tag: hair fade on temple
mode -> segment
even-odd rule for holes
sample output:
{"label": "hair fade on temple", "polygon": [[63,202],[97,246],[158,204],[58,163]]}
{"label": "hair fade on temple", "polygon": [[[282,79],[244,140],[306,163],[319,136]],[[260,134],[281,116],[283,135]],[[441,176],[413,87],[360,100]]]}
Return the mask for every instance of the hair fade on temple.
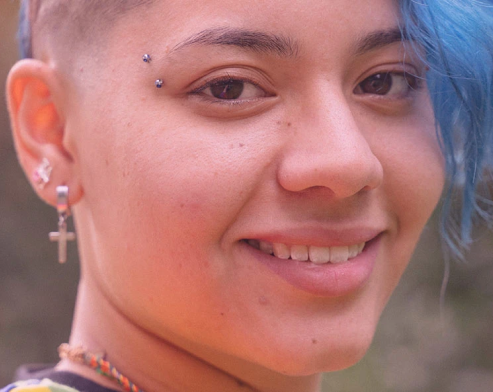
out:
{"label": "hair fade on temple", "polygon": [[[139,7],[153,4],[155,0],[21,0],[18,39],[21,58],[32,58],[35,53],[33,46],[38,34],[50,36],[56,34],[59,45],[72,45],[60,38],[75,32],[74,43],[88,38],[92,38],[113,25],[114,20]],[[79,33],[87,31],[93,34],[84,35]]]}

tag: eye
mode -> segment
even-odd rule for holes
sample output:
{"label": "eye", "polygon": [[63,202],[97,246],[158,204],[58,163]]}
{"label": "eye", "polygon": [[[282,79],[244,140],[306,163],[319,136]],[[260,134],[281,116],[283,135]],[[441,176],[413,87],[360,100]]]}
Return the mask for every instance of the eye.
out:
{"label": "eye", "polygon": [[382,96],[386,96],[390,98],[405,98],[411,91],[419,88],[418,79],[417,77],[408,73],[385,72],[379,73],[370,76],[361,82],[354,91],[355,94],[368,94]]}
{"label": "eye", "polygon": [[258,98],[266,97],[267,93],[262,89],[256,85],[250,82],[238,79],[227,78],[229,79],[217,80],[212,81],[194,91],[195,94],[202,94],[218,100],[234,101],[232,100],[250,100]]}

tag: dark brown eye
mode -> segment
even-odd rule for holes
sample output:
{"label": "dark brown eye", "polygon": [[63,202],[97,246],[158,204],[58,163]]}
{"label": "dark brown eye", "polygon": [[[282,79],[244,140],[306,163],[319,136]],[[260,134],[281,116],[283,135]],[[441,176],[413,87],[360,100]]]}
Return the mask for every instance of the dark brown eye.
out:
{"label": "dark brown eye", "polygon": [[406,97],[411,91],[419,88],[418,77],[408,73],[387,72],[383,73],[378,73],[370,76],[361,82],[354,91],[355,94],[367,94],[383,96],[394,98]]}
{"label": "dark brown eye", "polygon": [[392,76],[388,73],[381,73],[370,76],[366,79],[359,85],[363,93],[381,95],[385,95],[391,90],[392,86]]}
{"label": "dark brown eye", "polygon": [[212,96],[218,99],[230,100],[234,100],[239,98],[242,94],[244,89],[244,82],[239,80],[225,80],[223,81],[219,81],[210,86],[210,91]]}

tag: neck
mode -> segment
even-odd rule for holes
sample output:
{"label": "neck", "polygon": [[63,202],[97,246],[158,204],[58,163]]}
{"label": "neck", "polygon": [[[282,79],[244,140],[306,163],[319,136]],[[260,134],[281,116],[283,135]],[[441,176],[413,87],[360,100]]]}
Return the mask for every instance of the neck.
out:
{"label": "neck", "polygon": [[[164,392],[244,392],[272,392],[281,390],[287,392],[315,392],[319,390],[320,375],[299,377],[286,376],[251,363],[219,354],[205,348],[193,347],[186,342],[182,342],[176,337],[165,339],[150,333],[127,317],[114,306],[98,288],[96,284],[83,279],[80,284],[72,332],[70,340],[70,345],[80,345],[95,353],[106,352],[108,360],[123,374],[147,392],[159,391]],[[75,363],[62,361],[57,368],[74,372],[110,388],[119,389],[117,385],[92,370]]]}

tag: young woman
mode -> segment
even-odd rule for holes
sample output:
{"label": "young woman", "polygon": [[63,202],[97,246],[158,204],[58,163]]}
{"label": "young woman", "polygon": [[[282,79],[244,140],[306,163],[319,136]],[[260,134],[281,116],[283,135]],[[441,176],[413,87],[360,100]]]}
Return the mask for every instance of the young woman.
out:
{"label": "young woman", "polygon": [[444,215],[444,232],[453,250],[469,238],[470,220],[477,205],[475,192],[492,148],[492,9],[489,3],[458,4],[433,1],[347,0],[243,1],[89,1],[25,0],[20,36],[26,58],[15,65],[8,78],[8,102],[19,159],[40,198],[58,209],[60,230],[50,236],[59,245],[59,259],[64,262],[66,242],[76,236],[66,232],[66,219],[74,212],[81,263],[81,277],[70,344],[60,346],[61,362],[54,368],[30,376],[36,380],[7,387],[2,391],[42,390],[93,390],[117,389],[155,391],[318,391],[322,372],[341,370],[356,363],[368,349],[382,310],[405,269],[424,226],[443,194],[447,215],[452,186],[465,179],[460,191],[463,201],[459,242],[448,216]]}

